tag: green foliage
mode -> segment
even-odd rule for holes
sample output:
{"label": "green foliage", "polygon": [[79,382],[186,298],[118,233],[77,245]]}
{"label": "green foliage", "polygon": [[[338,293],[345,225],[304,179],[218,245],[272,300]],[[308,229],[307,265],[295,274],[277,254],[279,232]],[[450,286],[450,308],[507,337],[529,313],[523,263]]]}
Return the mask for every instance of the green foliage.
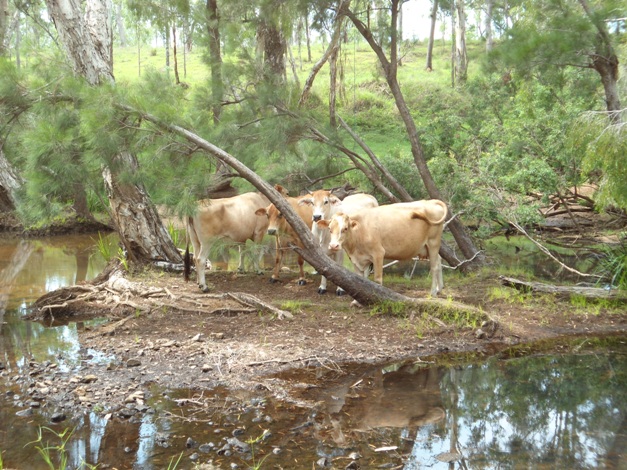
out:
{"label": "green foliage", "polygon": [[374,304],[370,310],[369,314],[372,316],[384,314],[385,315],[390,315],[398,317],[402,317],[406,316],[409,306],[406,302],[386,301],[382,301]]}
{"label": "green foliage", "polygon": [[[73,434],[73,430],[66,429],[61,432],[57,432],[47,427],[40,427],[38,430],[38,439],[26,445],[33,445],[47,466],[52,470],[63,470],[67,468],[68,462],[68,443]],[[55,444],[51,444],[44,440],[43,434],[44,430],[53,434],[56,439],[61,442]]]}
{"label": "green foliage", "polygon": [[603,256],[600,264],[599,273],[602,277],[604,281],[608,283],[613,288],[627,290],[627,239],[624,235],[623,238],[617,246],[606,245],[602,247]]}

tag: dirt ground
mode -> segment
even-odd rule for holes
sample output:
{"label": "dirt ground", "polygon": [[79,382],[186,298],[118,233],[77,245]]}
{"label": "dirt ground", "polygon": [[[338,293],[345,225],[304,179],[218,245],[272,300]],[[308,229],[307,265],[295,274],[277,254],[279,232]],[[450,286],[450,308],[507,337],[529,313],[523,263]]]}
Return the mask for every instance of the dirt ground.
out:
{"label": "dirt ground", "polygon": [[[378,312],[372,307],[358,308],[350,306],[351,297],[317,293],[318,275],[310,275],[306,286],[298,286],[296,273],[284,272],[280,283],[270,284],[270,273],[262,275],[215,271],[208,273],[209,294],[202,294],[194,281],[185,283],[180,274],[147,270],[129,278],[131,285],[107,285],[108,300],[89,301],[94,315],[107,315],[109,322],[97,325],[79,323],[83,362],[79,373],[65,376],[55,371],[57,388],[47,398],[52,405],[68,410],[84,407],[122,413],[130,406],[142,406],[153,385],[194,390],[202,397],[203,391],[221,385],[231,390],[263,391],[289,401],[297,384],[284,382],[275,375],[284,370],[308,366],[335,368],[346,362],[385,362],[411,358],[418,359],[447,352],[471,352],[481,355],[491,355],[511,345],[544,339],[575,335],[627,334],[627,319],[624,308],[605,301],[575,301],[547,294],[525,294],[503,286],[497,276],[488,271],[464,276],[446,273],[443,297],[478,307],[487,315],[475,317],[448,312],[437,322],[414,307],[402,311]],[[386,278],[387,286],[413,297],[422,298],[428,296],[430,280],[423,278],[408,282],[400,276]],[[261,303],[293,314],[293,319],[282,318],[274,311],[244,305],[226,294],[250,294]],[[86,305],[78,301],[77,310],[87,311]],[[76,292],[65,297],[76,299]]]}

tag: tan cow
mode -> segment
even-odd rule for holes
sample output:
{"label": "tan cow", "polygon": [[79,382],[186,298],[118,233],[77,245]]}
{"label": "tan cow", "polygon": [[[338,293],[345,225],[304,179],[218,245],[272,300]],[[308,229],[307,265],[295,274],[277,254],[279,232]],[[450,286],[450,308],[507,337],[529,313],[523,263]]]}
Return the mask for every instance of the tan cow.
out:
{"label": "tan cow", "polygon": [[[186,224],[188,245],[185,256],[185,279],[188,280],[190,271],[189,242],[192,242],[198,285],[204,292],[209,291],[206,284],[205,271],[209,252],[214,242],[219,239],[225,239],[243,245],[247,240],[251,240],[255,243],[260,243],[267,231],[268,221],[266,217],[257,216],[255,212],[258,207],[267,205],[270,201],[262,194],[255,191],[228,198],[199,201],[196,215],[187,219]],[[254,269],[260,273],[260,258],[254,258]],[[240,249],[240,256],[238,270],[243,271],[242,253]],[[274,188],[286,195],[287,193],[283,188],[278,185]],[[209,261],[209,270],[212,265]]]}
{"label": "tan cow", "polygon": [[443,224],[447,214],[447,208],[444,202],[437,200],[428,200],[386,205],[356,212],[351,216],[341,213],[334,214],[330,222],[321,221],[317,224],[329,227],[331,239],[329,245],[331,251],[344,249],[353,263],[356,271],[366,277],[369,273],[370,265],[374,265],[374,281],[382,284],[384,259],[407,260],[415,257],[430,258],[430,273],[432,277],[431,295],[436,296],[443,287],[442,268],[439,254]]}
{"label": "tan cow", "polygon": [[[330,238],[330,232],[323,227],[315,223],[320,220],[330,220],[335,213],[340,212],[350,215],[360,210],[378,206],[378,203],[375,197],[368,194],[357,194],[346,196],[342,201],[329,190],[318,190],[302,198],[299,204],[304,205],[310,205],[313,211],[312,216],[313,223],[312,227],[312,231],[314,239],[328,256],[334,259],[338,264],[343,265],[343,250],[337,250],[332,251],[328,249]],[[318,289],[318,294],[325,294],[327,291],[327,280],[325,276],[322,276],[320,285]],[[336,290],[336,295],[344,295],[345,291],[337,285]]]}
{"label": "tan cow", "polygon": [[[277,282],[279,279],[279,274],[282,263],[283,252],[292,244],[302,248],[303,245],[295,230],[291,227],[281,213],[273,203],[266,207],[260,207],[255,213],[259,216],[264,216],[268,224],[267,233],[276,237],[276,246],[275,267],[271,278],[271,282]],[[311,229],[312,223],[312,210],[311,206],[299,204],[300,200],[306,196],[298,197],[285,197],[293,209],[303,220],[307,226]],[[306,284],[303,266],[305,260],[298,254],[299,276],[298,284],[302,285]]]}

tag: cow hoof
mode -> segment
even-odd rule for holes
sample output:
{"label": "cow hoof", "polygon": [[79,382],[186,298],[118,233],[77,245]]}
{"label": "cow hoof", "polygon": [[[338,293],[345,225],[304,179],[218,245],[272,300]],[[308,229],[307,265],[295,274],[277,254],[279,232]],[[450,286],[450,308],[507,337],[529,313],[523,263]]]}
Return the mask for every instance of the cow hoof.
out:
{"label": "cow hoof", "polygon": [[342,289],[339,289],[339,287],[336,291],[336,295],[339,296],[343,296],[347,293]]}
{"label": "cow hoof", "polygon": [[208,286],[203,286],[205,287],[201,287],[201,291],[204,293],[208,293],[210,290]]}
{"label": "cow hoof", "polygon": [[306,281],[302,279],[299,279],[298,281],[298,285],[301,286],[302,286],[306,285]]}
{"label": "cow hoof", "polygon": [[322,288],[318,288],[317,293],[321,295],[326,294],[327,290]]}
{"label": "cow hoof", "polygon": [[270,278],[269,282],[272,284],[278,283],[279,281],[279,280],[274,278]]}
{"label": "cow hoof", "polygon": [[361,306],[363,305],[356,300],[353,300],[350,305],[350,307],[359,308],[363,307]]}

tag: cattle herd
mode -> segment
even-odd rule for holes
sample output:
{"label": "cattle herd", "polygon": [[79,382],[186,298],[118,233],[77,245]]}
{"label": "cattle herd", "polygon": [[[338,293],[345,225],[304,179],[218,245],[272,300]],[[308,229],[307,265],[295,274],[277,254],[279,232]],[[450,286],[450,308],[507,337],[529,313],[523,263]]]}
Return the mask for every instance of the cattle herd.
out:
{"label": "cattle herd", "polygon": [[[341,199],[330,190],[319,190],[297,197],[291,197],[281,185],[274,186],[311,230],[315,241],[326,255],[342,265],[344,252],[348,255],[356,273],[368,278],[372,266],[375,282],[383,284],[383,260],[429,259],[432,280],[431,295],[436,296],[443,288],[442,268],[439,253],[444,223],[448,212],[446,204],[438,199],[380,205],[372,195],[362,193],[349,195]],[[213,243],[221,239],[240,244],[239,271],[244,271],[243,254],[240,246],[250,240],[258,245],[267,234],[275,237],[275,262],[271,282],[278,281],[285,251],[294,245],[304,248],[300,238],[275,205],[262,193],[251,192],[228,198],[198,201],[196,215],[186,219],[187,245],[185,256],[185,280],[189,279],[191,268],[190,243],[191,241],[198,285],[204,292],[208,291],[205,274],[206,268],[213,269],[208,257]],[[298,254],[299,285],[306,284],[303,257]],[[254,271],[261,273],[261,255],[253,258]],[[326,293],[327,279],[323,275],[317,293]],[[339,285],[336,289],[337,296],[345,293]]]}

